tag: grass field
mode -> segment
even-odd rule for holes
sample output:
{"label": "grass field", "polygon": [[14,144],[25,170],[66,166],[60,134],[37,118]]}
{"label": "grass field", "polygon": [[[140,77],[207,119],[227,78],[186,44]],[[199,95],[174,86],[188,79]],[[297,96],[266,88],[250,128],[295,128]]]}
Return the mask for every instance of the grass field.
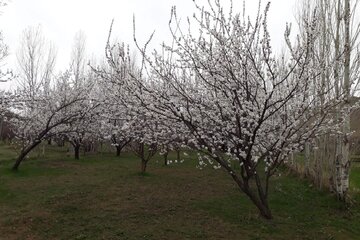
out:
{"label": "grass field", "polygon": [[153,160],[148,167],[148,175],[139,175],[140,161],[127,152],[118,159],[109,153],[85,156],[79,161],[74,160],[61,149],[54,148],[43,157],[34,157],[24,162],[19,171],[15,173],[9,170],[15,155],[8,146],[0,146],[0,240],[17,239],[360,239],[360,165],[354,165],[351,181],[353,206],[348,210],[328,193],[315,190],[309,183],[284,172],[273,179],[270,201],[275,220],[269,221],[260,218],[256,210],[244,195],[240,193],[233,182],[223,171],[207,168],[200,170],[195,168],[197,162],[188,157],[183,164],[175,164],[165,167],[160,156]]}

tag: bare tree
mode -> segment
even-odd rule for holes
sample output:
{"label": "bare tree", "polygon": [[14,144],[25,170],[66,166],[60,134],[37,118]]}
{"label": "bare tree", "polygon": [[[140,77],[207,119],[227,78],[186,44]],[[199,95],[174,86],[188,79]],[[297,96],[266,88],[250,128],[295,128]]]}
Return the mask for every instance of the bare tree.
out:
{"label": "bare tree", "polygon": [[8,51],[8,47],[5,43],[4,41],[2,32],[0,32],[0,82],[5,82],[12,78],[12,72],[9,70],[4,71],[3,68],[4,67],[3,64],[4,60],[5,60],[9,53]]}
{"label": "bare tree", "polygon": [[17,57],[19,72],[19,76],[18,81],[21,89],[26,90],[26,95],[27,93],[30,98],[34,98],[39,91],[47,91],[52,77],[53,77],[56,59],[56,51],[54,47],[50,42],[46,41],[43,36],[42,31],[40,26],[36,27],[29,27],[23,31],[21,38],[21,43],[20,47],[17,52]]}
{"label": "bare tree", "polygon": [[[8,55],[9,53],[7,44],[4,41],[4,39],[2,31],[0,31],[0,83],[5,82],[12,79],[13,76],[12,71],[8,70],[4,70],[4,61]],[[8,92],[1,90],[0,91],[0,111],[1,125],[3,120],[2,117],[3,114],[9,106],[9,102],[11,101],[11,94]],[[1,9],[8,4],[6,0],[1,0],[0,3],[0,15],[1,13]],[[1,133],[1,128],[0,130],[0,135]]]}
{"label": "bare tree", "polygon": [[[349,185],[350,161],[349,147],[350,143],[350,115],[354,107],[352,98],[358,89],[360,64],[359,45],[359,40],[360,28],[355,15],[357,11],[359,1],[341,0],[334,0],[330,1],[318,0],[316,1],[304,0],[300,8],[300,12],[298,20],[301,34],[306,34],[307,28],[303,23],[310,17],[315,17],[317,20],[317,42],[314,46],[314,50],[312,56],[312,62],[320,67],[323,71],[318,76],[314,76],[314,91],[330,91],[331,94],[326,95],[331,99],[340,103],[333,110],[333,115],[335,126],[331,131],[318,137],[316,145],[317,149],[313,148],[313,168],[309,169],[310,154],[309,143],[306,144],[305,159],[305,163],[306,172],[314,178],[316,185],[322,187],[324,179],[337,194],[338,199],[345,201]],[[316,104],[321,110],[325,100],[323,96]],[[313,16],[308,16],[312,9],[316,9],[316,14]],[[331,90],[330,86],[335,86]],[[336,135],[335,139],[332,135]]]}
{"label": "bare tree", "polygon": [[[12,78],[12,72],[8,70],[7,71],[3,71],[3,62],[8,55],[8,46],[4,43],[2,34],[0,31],[0,83],[5,82]],[[9,107],[12,98],[12,94],[8,92],[1,89],[0,90],[0,117],[1,125],[2,125],[4,120],[3,118],[5,113]],[[0,128],[0,136],[1,134],[2,128]]]}
{"label": "bare tree", "polygon": [[87,62],[86,55],[86,36],[84,32],[80,31],[79,31],[75,34],[73,46],[71,54],[71,63],[70,68],[72,71],[74,75],[74,82],[75,86],[79,85],[84,78],[85,73],[86,69],[86,60]]}

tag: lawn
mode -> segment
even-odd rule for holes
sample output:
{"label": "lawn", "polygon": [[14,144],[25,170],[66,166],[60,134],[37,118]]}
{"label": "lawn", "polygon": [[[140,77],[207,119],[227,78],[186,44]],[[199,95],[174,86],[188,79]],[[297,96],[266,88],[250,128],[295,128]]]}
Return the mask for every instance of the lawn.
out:
{"label": "lawn", "polygon": [[[326,192],[319,192],[307,182],[284,172],[273,179],[270,203],[274,214],[274,220],[268,221],[260,218],[256,210],[244,195],[240,193],[230,178],[223,171],[207,168],[200,170],[196,168],[197,161],[187,156],[184,163],[163,166],[162,158],[158,156],[148,165],[148,174],[144,175],[139,174],[140,161],[130,153],[124,153],[120,158],[114,157],[112,153],[106,153],[84,156],[77,161],[67,154],[65,149],[54,148],[45,152],[45,157],[38,153],[22,164],[19,171],[15,173],[9,170],[14,156],[7,146],[0,146],[0,234],[0,240],[17,239],[360,239],[360,193],[360,165],[354,165],[351,184],[353,200],[353,204],[349,210]],[[175,154],[168,158],[174,158]]]}

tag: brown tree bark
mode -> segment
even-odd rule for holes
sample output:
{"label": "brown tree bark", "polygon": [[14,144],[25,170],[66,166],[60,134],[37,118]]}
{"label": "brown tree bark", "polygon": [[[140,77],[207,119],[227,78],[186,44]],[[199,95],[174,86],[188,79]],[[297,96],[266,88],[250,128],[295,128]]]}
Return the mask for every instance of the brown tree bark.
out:
{"label": "brown tree bark", "polygon": [[79,160],[80,158],[80,146],[81,145],[78,144],[74,145],[74,156],[76,160]]}
{"label": "brown tree bark", "polygon": [[32,144],[27,147],[21,151],[20,155],[18,157],[12,168],[13,171],[17,171],[21,163],[27,155],[29,153],[37,146],[41,143],[41,140],[37,140],[37,139],[33,141]]}
{"label": "brown tree bark", "polygon": [[164,155],[164,165],[167,166],[168,164],[168,153],[170,152],[166,151]]}
{"label": "brown tree bark", "polygon": [[120,145],[117,145],[116,148],[116,156],[119,157],[120,157],[122,148]]}
{"label": "brown tree bark", "polygon": [[141,172],[143,175],[146,171],[147,165],[148,160],[147,162],[145,159],[142,159],[141,164]]}

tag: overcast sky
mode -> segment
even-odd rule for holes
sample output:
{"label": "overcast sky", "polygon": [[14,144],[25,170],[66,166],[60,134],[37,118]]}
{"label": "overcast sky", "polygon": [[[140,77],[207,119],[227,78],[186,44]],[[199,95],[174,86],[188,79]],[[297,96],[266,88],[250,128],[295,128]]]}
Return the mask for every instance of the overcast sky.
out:
{"label": "overcast sky", "polygon": [[[41,25],[45,37],[54,43],[58,49],[57,70],[67,68],[75,33],[80,30],[86,33],[87,41],[87,51],[89,55],[99,56],[103,54],[111,20],[115,18],[113,36],[127,43],[132,43],[133,26],[132,21],[134,13],[136,20],[136,31],[138,37],[143,43],[155,29],[155,37],[153,41],[153,47],[168,39],[168,24],[171,6],[176,5],[178,14],[184,19],[188,16],[192,16],[195,10],[192,0],[103,0],[99,1],[91,0],[10,0],[9,4],[2,11],[0,18],[0,28],[3,32],[6,43],[10,46],[10,55],[8,67],[12,68],[21,33],[26,27]],[[274,48],[278,50],[283,43],[283,35],[286,22],[293,21],[295,0],[272,0],[269,17],[269,26]],[[248,14],[253,14],[258,4],[258,0],[246,0]],[[242,0],[234,0],[235,6],[235,11],[240,12]],[[201,0],[196,0],[200,3],[207,1]],[[223,0],[224,4],[230,1]],[[264,6],[266,1],[262,1]]]}

